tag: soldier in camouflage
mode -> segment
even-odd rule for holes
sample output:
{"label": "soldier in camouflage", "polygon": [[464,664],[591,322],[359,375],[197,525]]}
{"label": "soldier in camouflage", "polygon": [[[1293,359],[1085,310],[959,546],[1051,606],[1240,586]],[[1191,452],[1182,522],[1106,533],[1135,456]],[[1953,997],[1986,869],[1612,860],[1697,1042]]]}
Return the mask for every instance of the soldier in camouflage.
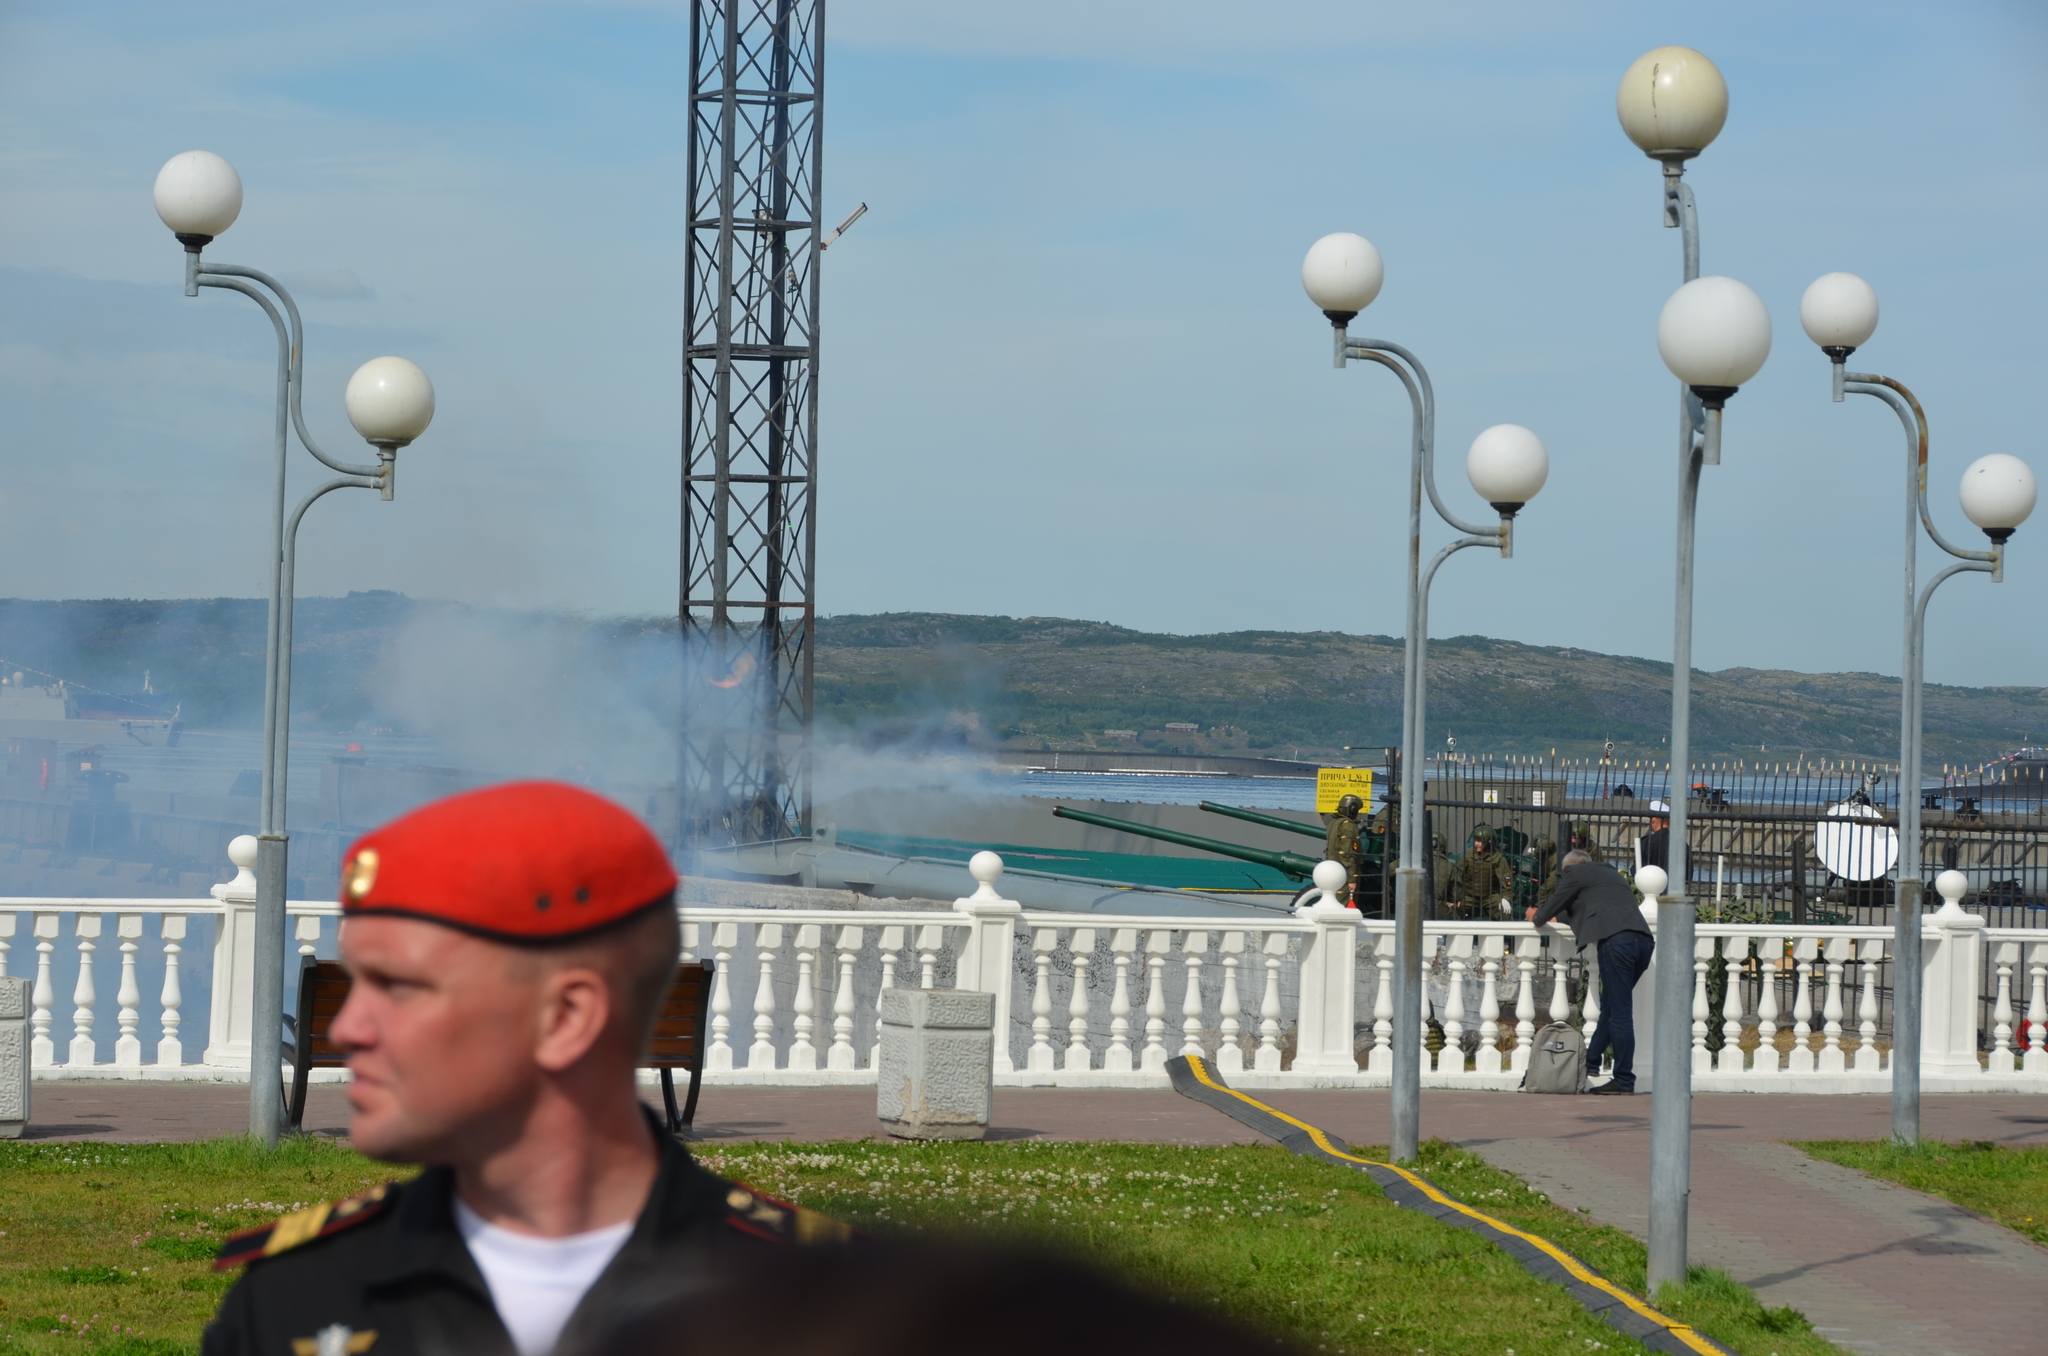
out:
{"label": "soldier in camouflage", "polygon": [[[1567,822],[1565,826],[1567,837],[1566,851],[1585,851],[1592,861],[1604,863],[1604,855],[1595,841],[1593,826],[1589,823]],[[1556,886],[1560,869],[1554,844],[1549,856],[1542,861],[1542,881],[1538,894],[1537,905],[1540,909],[1547,904]],[[1538,846],[1553,841],[1546,838]]]}
{"label": "soldier in camouflage", "polygon": [[1494,847],[1494,834],[1490,827],[1482,825],[1475,829],[1470,848],[1452,869],[1446,901],[1454,915],[1464,913],[1497,912],[1503,899],[1512,900],[1514,889],[1514,869]]}
{"label": "soldier in camouflage", "polygon": [[1366,827],[1358,818],[1365,805],[1360,796],[1347,794],[1339,799],[1336,813],[1323,816],[1327,827],[1324,859],[1338,862],[1348,872],[1344,898],[1353,908],[1357,907],[1354,891],[1359,878],[1362,859],[1362,837]]}

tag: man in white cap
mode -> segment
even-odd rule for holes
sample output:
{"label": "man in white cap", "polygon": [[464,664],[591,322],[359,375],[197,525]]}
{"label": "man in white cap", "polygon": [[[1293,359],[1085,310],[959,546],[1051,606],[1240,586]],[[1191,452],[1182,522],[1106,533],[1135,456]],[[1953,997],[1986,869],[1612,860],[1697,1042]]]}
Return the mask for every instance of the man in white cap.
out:
{"label": "man in white cap", "polygon": [[1653,865],[1669,872],[1669,804],[1660,798],[1650,802],[1651,831],[1638,839],[1639,867]]}

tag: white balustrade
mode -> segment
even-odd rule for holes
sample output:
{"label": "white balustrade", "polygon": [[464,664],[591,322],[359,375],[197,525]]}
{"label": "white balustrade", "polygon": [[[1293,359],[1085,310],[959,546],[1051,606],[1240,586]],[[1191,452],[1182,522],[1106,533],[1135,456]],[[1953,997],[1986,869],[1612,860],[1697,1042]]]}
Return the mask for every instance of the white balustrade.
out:
{"label": "white balustrade", "polygon": [[[1218,1070],[1248,1086],[1384,1085],[1397,1058],[1416,1058],[1429,1086],[1510,1087],[1526,1068],[1541,1020],[1571,1021],[1569,935],[1504,921],[1426,923],[1418,1010],[1442,1020],[1444,1058],[1393,1047],[1395,935],[1391,924],[1321,900],[1298,913],[1163,918],[1021,911],[999,895],[996,876],[950,910],[877,911],[682,908],[687,954],[714,959],[705,1062],[711,1081],[801,1084],[873,1080],[878,993],[903,981],[996,991],[1003,1017],[996,1053],[998,1080],[1075,1086],[1163,1086],[1167,1060],[1213,1047]],[[0,899],[0,973],[11,963],[34,973],[31,1059],[35,1077],[245,1077],[253,966],[253,875],[197,900]],[[1776,923],[1700,925],[1694,961],[1691,1042],[1696,1087],[1766,1091],[1882,1091],[1889,1081],[1881,1051],[1889,1029],[1887,927]],[[1923,1077],[1928,1088],[2048,1091],[2048,932],[1988,927],[1953,903],[1923,930],[1927,974]],[[195,917],[212,920],[215,966],[204,1042],[186,1037],[184,956]],[[289,934],[303,957],[331,940],[332,903],[291,901]],[[1603,997],[1589,950],[1582,1021],[1594,1027]],[[1718,1001],[1708,1000],[1705,979],[1718,957],[1727,985]],[[752,1012],[750,1043],[735,1044],[734,1009]],[[1360,1041],[1352,1004],[1370,1004],[1369,1039]],[[1468,1030],[1479,1038],[1472,1070],[1461,1056]],[[1787,1024],[1795,1047],[1783,1062],[1775,1042]],[[1743,1055],[1754,1024],[1755,1059]]]}
{"label": "white balustrade", "polygon": [[1068,1007],[1069,1019],[1069,1039],[1064,1055],[1064,1070],[1071,1073],[1085,1073],[1090,1070],[1091,1056],[1088,1038],[1089,1028],[1089,998],[1088,979],[1095,946],[1096,932],[1090,928],[1076,928],[1068,940],[1073,970],[1073,985]]}
{"label": "white balustrade", "polygon": [[1219,1069],[1226,1075],[1241,1073],[1243,1069],[1243,1051],[1239,1044],[1241,1007],[1238,988],[1240,958],[1244,949],[1245,934],[1241,931],[1228,931],[1222,934],[1221,949],[1224,978],[1219,1003],[1219,1044],[1217,1062]]}
{"label": "white balustrade", "polygon": [[136,976],[136,954],[139,949],[136,939],[142,936],[142,915],[125,913],[117,916],[117,935],[120,939],[121,978],[117,994],[119,1032],[115,1045],[115,1064],[122,1067],[137,1068],[141,1066],[142,1045],[137,1033],[140,1020],[141,993]]}
{"label": "white balustrade", "polygon": [[2014,1072],[2017,1066],[2012,1044],[2012,976],[2020,957],[2020,944],[2016,941],[2003,941],[1996,944],[1993,954],[1996,977],[1992,1038],[1988,1061],[1988,1071],[1995,1073]]}
{"label": "white balustrade", "polygon": [[1035,984],[1031,1007],[1033,1040],[1026,1067],[1034,1073],[1049,1073],[1055,1070],[1055,1052],[1051,1043],[1051,1018],[1052,1004],[1049,980],[1052,956],[1058,945],[1058,929],[1040,928],[1035,930],[1033,937]]}
{"label": "white balustrade", "polygon": [[854,1070],[858,1065],[853,1041],[856,1007],[854,988],[854,972],[864,936],[864,928],[848,924],[837,929],[835,946],[838,959],[838,971],[833,1007],[834,1039],[827,1061],[828,1069],[845,1072]]}
{"label": "white balustrade", "polygon": [[1202,1030],[1203,1004],[1200,985],[1200,975],[1209,935],[1206,931],[1191,931],[1184,936],[1182,951],[1185,973],[1185,984],[1182,1008],[1182,1046],[1179,1054],[1186,1056],[1201,1056],[1203,1052],[1201,1040]]}
{"label": "white balustrade", "polygon": [[1743,986],[1743,971],[1748,949],[1748,939],[1730,937],[1721,939],[1724,981],[1721,1030],[1722,1045],[1717,1066],[1723,1072],[1741,1073],[1744,1067],[1741,1039],[1745,1009]]}

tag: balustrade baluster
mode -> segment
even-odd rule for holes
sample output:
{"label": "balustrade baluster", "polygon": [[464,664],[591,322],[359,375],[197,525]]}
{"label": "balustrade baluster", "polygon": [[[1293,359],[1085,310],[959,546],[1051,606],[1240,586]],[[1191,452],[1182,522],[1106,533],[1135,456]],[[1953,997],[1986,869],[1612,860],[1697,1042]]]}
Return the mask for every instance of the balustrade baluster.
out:
{"label": "balustrade baluster", "polygon": [[1443,1022],[1444,1046],[1439,1056],[1437,1072],[1458,1075],[1465,1073],[1462,1041],[1465,1009],[1463,983],[1473,942],[1471,934],[1460,933],[1450,936],[1447,949],[1448,994]]}
{"label": "balustrade baluster", "polygon": [[[1563,953],[1564,940],[1554,934],[1548,934],[1549,947],[1546,952],[1550,960],[1551,988],[1547,1013],[1548,1023],[1567,1023],[1570,1016],[1569,981],[1569,961]],[[1539,936],[1539,943],[1546,939]]]}
{"label": "balustrade baluster", "polygon": [[117,918],[117,935],[120,939],[121,977],[116,997],[118,1012],[118,1034],[115,1045],[115,1066],[140,1068],[142,1048],[138,1033],[141,995],[136,976],[136,954],[139,948],[136,939],[142,935],[142,916],[138,914],[119,914]]}
{"label": "balustrade baluster", "polygon": [[1716,944],[1711,937],[1696,937],[1694,945],[1694,981],[1692,1003],[1691,1044],[1691,1068],[1694,1073],[1712,1072],[1712,1056],[1706,1045],[1710,1012],[1707,991],[1708,972]]}
{"label": "balustrade baluster", "polygon": [[[884,926],[881,932],[880,946],[882,971],[880,989],[885,990],[894,988],[899,953],[905,946],[907,931],[906,926]],[[880,1022],[879,1017],[880,999],[878,995],[876,1007],[876,1039],[870,1053],[869,1068],[879,1068],[880,1040]]]}
{"label": "balustrade baluster", "polygon": [[1166,954],[1170,948],[1171,931],[1161,929],[1149,931],[1146,940],[1147,991],[1145,1004],[1146,1022],[1146,1042],[1142,1054],[1141,1069],[1147,1072],[1163,1072],[1168,1055],[1163,1040],[1165,1028],[1165,999],[1163,978]]}
{"label": "balustrade baluster", "polygon": [[2027,1019],[2029,1026],[2028,1047],[2022,1059],[2022,1070],[2028,1073],[2048,1073],[2048,943],[2035,943],[2028,946],[2027,959],[2030,977]]}
{"label": "balustrade baluster", "polygon": [[749,1051],[747,1069],[773,1070],[776,1066],[776,1051],[772,1039],[776,1006],[773,984],[774,953],[783,943],[783,924],[756,924],[755,941],[759,964],[758,979],[753,1005],[755,1016],[753,1027],[755,1037]]}
{"label": "balustrade baluster", "polygon": [[1200,975],[1209,935],[1204,930],[1186,933],[1183,939],[1183,956],[1186,969],[1186,979],[1182,1009],[1182,1055],[1199,1057],[1203,1055],[1201,1040],[1202,1030],[1203,1004],[1200,986]]}
{"label": "balustrade baluster", "polygon": [[918,947],[920,955],[921,977],[920,987],[927,990],[935,987],[934,981],[938,956],[944,945],[945,928],[941,925],[932,924],[921,927],[918,936]]}
{"label": "balustrade baluster", "polygon": [[182,991],[180,981],[180,943],[186,938],[187,916],[182,914],[165,914],[160,916],[160,936],[163,941],[165,972],[160,994],[161,1036],[157,1047],[156,1062],[159,1067],[175,1068],[183,1063],[182,1045],[179,1034],[181,1023]]}
{"label": "balustrade baluster", "polygon": [[833,1043],[827,1058],[827,1069],[838,1071],[854,1071],[858,1066],[857,1053],[853,1044],[856,1004],[854,973],[858,953],[864,943],[864,928],[845,924],[838,929],[835,945],[838,965],[833,1007]]}
{"label": "balustrade baluster", "polygon": [[811,1040],[814,1028],[813,1015],[815,1008],[813,981],[816,954],[822,942],[822,928],[818,925],[800,925],[797,929],[798,978],[793,1003],[793,1037],[787,1067],[793,1070],[814,1071],[817,1067],[817,1052]]}
{"label": "balustrade baluster", "polygon": [[1879,1014],[1878,981],[1879,965],[1883,958],[1885,944],[1882,939],[1867,939],[1859,945],[1859,1044],[1854,1056],[1853,1067],[1859,1073],[1880,1073],[1880,1059],[1876,1044],[1877,1021]]}
{"label": "balustrade baluster", "polygon": [[1824,1020],[1824,1045],[1818,1056],[1818,1071],[1824,1073],[1843,1073],[1847,1066],[1842,1046],[1843,1026],[1842,982],[1844,963],[1850,953],[1850,943],[1846,938],[1833,937],[1826,940],[1822,954],[1826,965],[1827,983],[1823,1012]]}
{"label": "balustrade baluster", "polygon": [[9,975],[8,964],[11,947],[11,940],[16,934],[18,915],[12,911],[0,912],[0,978]]}
{"label": "balustrade baluster", "polygon": [[679,964],[687,964],[697,961],[701,935],[700,924],[692,922],[683,922],[680,926],[681,954],[679,960]]}
{"label": "balustrade baluster", "polygon": [[1499,937],[1486,937],[1481,940],[1482,988],[1480,1011],[1480,1043],[1475,1059],[1476,1073],[1500,1073],[1502,1062],[1499,1046],[1499,1005],[1498,980],[1504,941]]}
{"label": "balustrade baluster", "polygon": [[1723,1044],[1719,1056],[1718,1069],[1723,1072],[1738,1073],[1744,1072],[1744,1057],[1741,1044],[1746,1007],[1743,989],[1745,960],[1748,947],[1746,939],[1738,937],[1726,937],[1720,941],[1725,980],[1721,1030]]}
{"label": "balustrade baluster", "polygon": [[1812,938],[1800,938],[1795,941],[1793,954],[1795,993],[1794,1010],[1794,1043],[1788,1059],[1787,1073],[1809,1073],[1815,1070],[1815,1056],[1811,1047],[1812,987],[1821,963],[1818,958],[1817,941]]}
{"label": "balustrade baluster", "polygon": [[1510,1057],[1510,1072],[1524,1072],[1528,1069],[1533,1047],[1536,1008],[1534,996],[1534,978],[1541,947],[1541,938],[1531,934],[1515,938],[1515,961],[1518,973],[1518,989],[1516,999],[1515,1045]]}
{"label": "balustrade baluster", "polygon": [[[1581,1005],[1582,1033],[1589,1049],[1599,1021],[1603,997],[1597,957],[1597,946],[1587,948],[1583,954],[1584,997]],[[1587,1071],[1589,1078],[1598,1076],[1600,1069],[1590,1067]]]}
{"label": "balustrade baluster", "polygon": [[317,956],[317,946],[322,934],[322,918],[317,915],[299,915],[294,918],[294,938],[299,943],[298,954],[302,956]]}
{"label": "balustrade baluster", "polygon": [[1133,929],[1118,929],[1113,934],[1111,946],[1115,969],[1114,989],[1110,1006],[1111,1018],[1111,1043],[1105,1054],[1104,1071],[1128,1074],[1132,1069],[1132,1054],[1129,1043],[1129,1014],[1131,1010],[1128,986],[1128,975],[1132,954],[1137,944],[1137,931]]}
{"label": "balustrade baluster", "polygon": [[1058,936],[1056,928],[1043,928],[1034,930],[1032,943],[1035,969],[1035,986],[1031,1005],[1033,1040],[1027,1059],[1027,1071],[1051,1073],[1056,1070],[1056,1055],[1050,1039],[1052,1003],[1049,980],[1052,953],[1057,945]]}
{"label": "balustrade baluster", "polygon": [[1240,957],[1244,950],[1245,936],[1244,932],[1224,932],[1220,941],[1224,977],[1219,1003],[1219,1042],[1217,1058],[1218,1068],[1225,1074],[1243,1072],[1243,1052],[1239,1043],[1241,1035],[1241,1007],[1238,989]]}
{"label": "balustrade baluster", "polygon": [[75,1005],[73,1016],[74,1034],[68,1046],[67,1068],[90,1068],[97,1064],[96,1046],[93,1039],[94,1007],[97,998],[93,972],[94,940],[102,934],[102,915],[80,912],[73,917],[78,959],[78,972],[72,997]]}
{"label": "balustrade baluster", "polygon": [[54,1012],[55,996],[52,974],[52,959],[55,947],[54,939],[59,935],[60,915],[53,913],[37,913],[33,925],[33,933],[37,940],[37,977],[32,992],[32,1067],[47,1067],[54,1064],[54,1044],[50,1035]]}
{"label": "balustrade baluster", "polygon": [[1784,939],[1780,937],[1764,937],[1758,944],[1758,1043],[1751,1072],[1769,1075],[1780,1072],[1776,1042],[1777,1019],[1780,1014],[1778,987],[1785,951]]}
{"label": "balustrade baluster", "polygon": [[1282,1007],[1280,997],[1282,959],[1287,955],[1290,934],[1276,931],[1267,933],[1263,948],[1265,976],[1261,998],[1260,1044],[1255,1056],[1254,1067],[1257,1072],[1280,1072],[1282,1067],[1282,1052],[1280,1046]]}
{"label": "balustrade baluster", "polygon": [[1391,1074],[1393,1061],[1392,1033],[1393,1029],[1393,974],[1396,939],[1394,932],[1379,934],[1375,941],[1374,960],[1377,971],[1373,1015],[1374,1043],[1368,1057],[1368,1072]]}
{"label": "balustrade baluster", "polygon": [[1064,1070],[1068,1072],[1090,1072],[1092,1061],[1088,1041],[1089,992],[1088,977],[1096,939],[1095,929],[1075,929],[1070,936],[1069,947],[1073,965],[1073,986],[1069,1003],[1068,1044],[1064,1054]]}
{"label": "balustrade baluster", "polygon": [[2019,959],[2019,946],[2017,942],[2004,941],[1997,943],[1994,958],[1996,978],[1996,996],[1993,1012],[1992,1040],[1987,1067],[1989,1074],[2016,1072],[2017,1065],[2012,1047],[2012,1021],[2011,982],[2013,971]]}
{"label": "balustrade baluster", "polygon": [[706,1059],[706,1071],[730,1071],[733,1067],[733,1051],[729,1041],[732,1001],[730,985],[730,969],[733,949],[738,942],[738,924],[732,922],[716,923],[713,929],[714,965],[713,989],[710,1002],[711,1020],[711,1037]]}

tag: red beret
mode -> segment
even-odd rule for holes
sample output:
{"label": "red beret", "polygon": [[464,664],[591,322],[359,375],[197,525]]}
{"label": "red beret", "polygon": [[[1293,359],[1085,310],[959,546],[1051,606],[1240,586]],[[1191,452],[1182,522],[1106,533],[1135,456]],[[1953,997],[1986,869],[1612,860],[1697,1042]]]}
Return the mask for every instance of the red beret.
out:
{"label": "red beret", "polygon": [[345,916],[384,915],[419,918],[509,942],[565,940],[619,920],[670,897],[679,881],[662,845],[638,818],[606,798],[567,784],[533,781],[500,785],[450,796],[413,811],[357,839],[344,861],[340,900]]}

